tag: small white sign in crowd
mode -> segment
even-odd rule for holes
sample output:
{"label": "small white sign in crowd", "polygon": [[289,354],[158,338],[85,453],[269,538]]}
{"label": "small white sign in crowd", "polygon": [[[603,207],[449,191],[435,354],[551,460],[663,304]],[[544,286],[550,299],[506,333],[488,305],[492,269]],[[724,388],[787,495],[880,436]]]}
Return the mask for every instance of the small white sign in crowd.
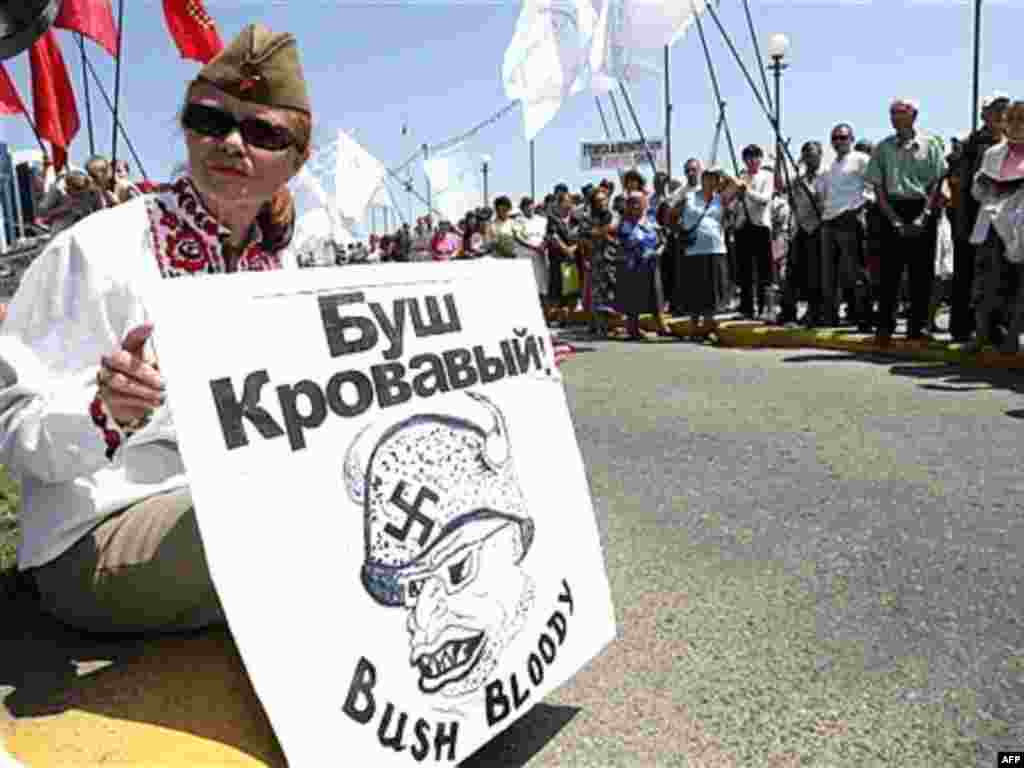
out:
{"label": "small white sign in crowd", "polygon": [[[642,141],[638,140],[625,141],[581,142],[581,169],[585,172],[609,170],[620,171],[649,166],[648,156]],[[664,142],[659,138],[648,138],[646,144],[655,159],[656,167],[663,170],[666,166]]]}
{"label": "small white sign in crowd", "polygon": [[156,347],[169,394],[210,568],[247,669],[292,767],[316,766],[342,751],[350,764],[380,767],[425,764],[455,765],[497,735],[600,652],[615,636],[614,614],[587,480],[529,266],[523,261],[363,267],[329,270],[239,274],[165,283],[153,308]]}

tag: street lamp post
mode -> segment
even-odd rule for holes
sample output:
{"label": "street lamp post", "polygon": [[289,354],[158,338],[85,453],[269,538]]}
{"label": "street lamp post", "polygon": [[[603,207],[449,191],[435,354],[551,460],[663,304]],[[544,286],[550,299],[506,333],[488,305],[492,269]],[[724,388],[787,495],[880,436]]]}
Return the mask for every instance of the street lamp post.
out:
{"label": "street lamp post", "polygon": [[492,158],[487,154],[481,156],[482,168],[481,166],[483,185],[483,203],[484,207],[488,207],[489,203],[488,184],[488,180],[489,166]]}
{"label": "street lamp post", "polygon": [[783,155],[783,142],[781,130],[781,84],[782,72],[789,66],[784,61],[789,45],[789,40],[784,34],[778,33],[771,36],[768,41],[767,52],[772,61],[766,68],[774,74],[775,127],[776,139],[776,166],[778,166],[780,159]]}
{"label": "street lamp post", "polygon": [[972,96],[971,118],[972,132],[977,130],[978,124],[979,102],[980,60],[982,13],[982,0],[975,0],[974,36],[973,53]]}

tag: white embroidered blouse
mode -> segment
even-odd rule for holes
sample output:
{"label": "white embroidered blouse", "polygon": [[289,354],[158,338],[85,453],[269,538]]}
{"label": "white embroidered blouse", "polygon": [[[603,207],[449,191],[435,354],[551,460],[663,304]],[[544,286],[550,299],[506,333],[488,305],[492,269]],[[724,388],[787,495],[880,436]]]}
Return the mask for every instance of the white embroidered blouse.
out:
{"label": "white embroidered blouse", "polygon": [[[115,350],[128,330],[149,321],[145,299],[161,279],[226,272],[220,239],[228,232],[213,219],[188,178],[179,179],[168,192],[145,196],[92,215],[55,237],[27,270],[0,329],[0,462],[22,483],[21,540],[17,557],[21,570],[46,564],[67,550],[106,516],[147,497],[187,485],[169,405],[159,408],[146,426],[129,437],[109,460],[101,431],[95,426],[89,413],[101,356]],[[259,230],[237,260],[238,271],[271,270],[293,265],[289,254],[264,251]],[[205,311],[195,308],[182,306],[182,311]]]}

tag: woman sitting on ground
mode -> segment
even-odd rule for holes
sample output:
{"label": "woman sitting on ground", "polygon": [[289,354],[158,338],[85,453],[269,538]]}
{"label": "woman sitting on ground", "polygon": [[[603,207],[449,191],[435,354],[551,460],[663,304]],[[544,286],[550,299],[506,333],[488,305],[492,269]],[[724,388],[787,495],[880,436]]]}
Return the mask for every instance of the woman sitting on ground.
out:
{"label": "woman sitting on ground", "polygon": [[94,632],[182,631],[224,621],[223,611],[210,576],[161,374],[148,342],[153,331],[147,301],[161,279],[199,277],[207,274],[281,269],[294,226],[294,207],[286,186],[308,159],[312,126],[309,102],[294,37],[250,25],[188,85],[181,119],[191,169],[166,192],[139,198],[93,215],[56,237],[32,264],[10,306],[0,343],[0,459],[22,482],[22,532],[17,565],[37,587],[42,608],[72,626]]}

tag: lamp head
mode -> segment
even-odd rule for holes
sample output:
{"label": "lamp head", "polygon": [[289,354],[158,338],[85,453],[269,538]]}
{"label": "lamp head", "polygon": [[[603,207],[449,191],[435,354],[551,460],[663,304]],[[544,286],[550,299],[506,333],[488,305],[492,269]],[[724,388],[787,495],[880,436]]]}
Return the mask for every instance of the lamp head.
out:
{"label": "lamp head", "polygon": [[768,56],[774,59],[781,59],[785,57],[788,51],[790,44],[788,37],[781,33],[775,33],[768,39],[767,50]]}

